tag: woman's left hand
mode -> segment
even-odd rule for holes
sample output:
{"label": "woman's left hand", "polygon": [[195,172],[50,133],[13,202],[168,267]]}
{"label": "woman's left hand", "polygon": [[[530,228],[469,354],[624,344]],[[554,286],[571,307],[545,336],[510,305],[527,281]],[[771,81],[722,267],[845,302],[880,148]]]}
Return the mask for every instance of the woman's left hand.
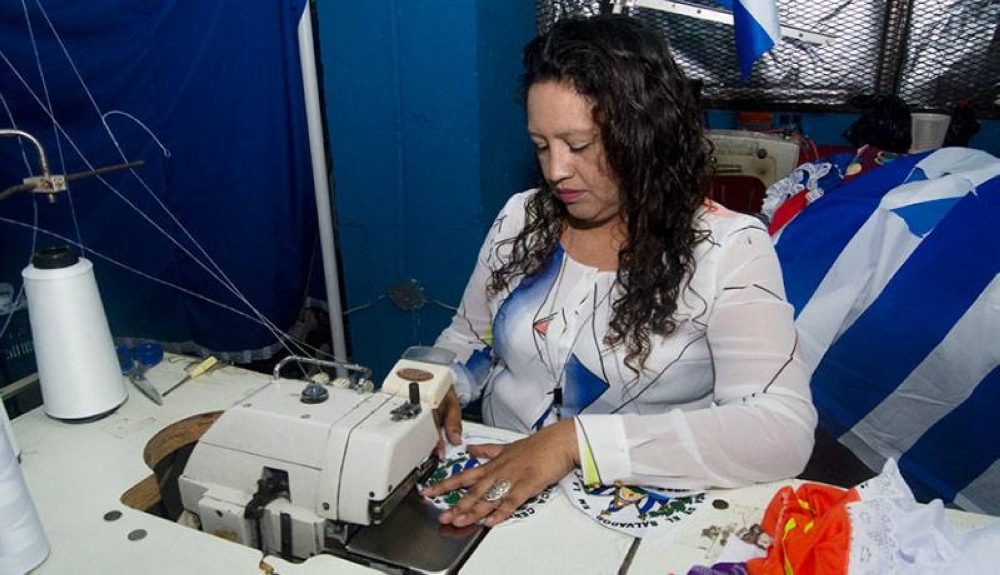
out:
{"label": "woman's left hand", "polygon": [[[489,458],[489,462],[461,473],[424,490],[422,495],[432,497],[461,488],[468,488],[466,495],[451,509],[443,512],[439,518],[440,522],[460,527],[470,525],[480,520],[487,526],[493,526],[505,520],[525,502],[562,478],[576,467],[579,459],[574,420],[566,419],[544,428],[529,437],[507,444],[486,444],[469,446],[468,451],[474,457]],[[503,480],[509,481],[510,491],[497,501],[489,502],[484,499],[493,484]]]}

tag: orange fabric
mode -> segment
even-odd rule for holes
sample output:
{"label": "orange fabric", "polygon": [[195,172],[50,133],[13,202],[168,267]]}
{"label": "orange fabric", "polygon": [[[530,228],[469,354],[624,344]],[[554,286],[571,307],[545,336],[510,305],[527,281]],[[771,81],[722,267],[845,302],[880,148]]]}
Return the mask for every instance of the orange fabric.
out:
{"label": "orange fabric", "polygon": [[766,557],[749,561],[746,566],[750,575],[839,575],[847,573],[850,538],[850,522],[845,505],[859,499],[856,491],[831,486],[807,483],[794,490],[786,486],[778,491],[767,508],[761,526],[773,538]]}

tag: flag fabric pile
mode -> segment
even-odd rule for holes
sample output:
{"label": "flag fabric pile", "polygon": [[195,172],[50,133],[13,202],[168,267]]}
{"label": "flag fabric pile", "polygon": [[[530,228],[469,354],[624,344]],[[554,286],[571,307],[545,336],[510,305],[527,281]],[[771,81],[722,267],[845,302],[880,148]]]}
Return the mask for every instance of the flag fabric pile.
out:
{"label": "flag fabric pile", "polygon": [[813,369],[812,390],[822,427],[861,458],[871,469],[879,469],[888,458],[897,459],[902,473],[920,501],[939,498],[973,511],[1000,514],[1000,418],[996,416],[1000,393],[1000,159],[980,151],[962,148],[945,149],[903,157],[828,191],[799,214],[775,237],[790,302],[795,306],[801,349]]}

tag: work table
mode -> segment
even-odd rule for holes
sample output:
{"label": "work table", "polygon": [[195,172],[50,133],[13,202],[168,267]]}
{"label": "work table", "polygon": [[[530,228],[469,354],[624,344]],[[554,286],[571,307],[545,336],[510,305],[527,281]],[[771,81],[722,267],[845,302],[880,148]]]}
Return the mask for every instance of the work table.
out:
{"label": "work table", "polygon": [[[33,573],[40,575],[72,573],[83,574],[269,573],[289,575],[376,573],[376,571],[330,555],[320,555],[297,565],[124,505],[121,497],[153,473],[142,456],[152,438],[177,421],[230,407],[269,383],[269,376],[229,366],[188,382],[166,397],[164,406],[155,405],[135,388],[129,388],[129,398],[114,414],[90,423],[67,423],[47,417],[41,407],[13,420],[13,429],[21,449],[22,470],[50,544],[50,556]],[[496,527],[488,533],[462,568],[461,573],[479,574],[538,573],[686,573],[690,566],[711,564],[721,547],[720,527],[747,527],[759,521],[774,492],[785,482],[714,492],[707,497],[726,501],[725,509],[708,508],[683,520],[676,533],[661,539],[644,539],[636,548],[633,537],[603,527],[576,509],[559,493],[533,517]],[[147,377],[161,392],[184,377],[185,358],[169,357],[149,371]],[[998,519],[953,511],[948,518],[960,529],[976,527]],[[500,438],[514,437],[509,432],[472,425],[479,434]]]}

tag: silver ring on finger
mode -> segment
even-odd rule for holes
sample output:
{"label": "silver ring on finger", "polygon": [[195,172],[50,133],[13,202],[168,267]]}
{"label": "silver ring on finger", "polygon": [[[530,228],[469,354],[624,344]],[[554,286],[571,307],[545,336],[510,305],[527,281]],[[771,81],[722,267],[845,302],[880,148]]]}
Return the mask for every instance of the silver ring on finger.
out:
{"label": "silver ring on finger", "polygon": [[510,493],[512,486],[511,481],[506,479],[497,479],[492,483],[483,496],[482,500],[489,503],[496,503],[506,498]]}

